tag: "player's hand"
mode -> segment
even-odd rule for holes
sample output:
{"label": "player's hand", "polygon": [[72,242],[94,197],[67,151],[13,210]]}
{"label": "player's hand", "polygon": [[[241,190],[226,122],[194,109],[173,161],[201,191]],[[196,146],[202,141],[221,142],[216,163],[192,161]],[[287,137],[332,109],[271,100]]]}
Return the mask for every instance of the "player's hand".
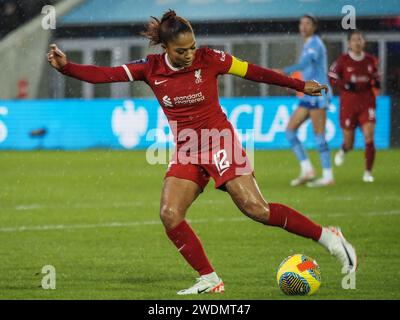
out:
{"label": "player's hand", "polygon": [[61,70],[67,63],[67,56],[55,45],[57,44],[52,44],[51,43],[49,52],[47,53],[47,57],[48,61],[52,67],[58,70]]}
{"label": "player's hand", "polygon": [[305,86],[303,92],[308,95],[313,96],[322,96],[322,92],[324,89],[326,94],[329,90],[329,89],[328,85],[322,85],[317,82],[318,81],[312,80],[308,80],[310,81],[305,81]]}

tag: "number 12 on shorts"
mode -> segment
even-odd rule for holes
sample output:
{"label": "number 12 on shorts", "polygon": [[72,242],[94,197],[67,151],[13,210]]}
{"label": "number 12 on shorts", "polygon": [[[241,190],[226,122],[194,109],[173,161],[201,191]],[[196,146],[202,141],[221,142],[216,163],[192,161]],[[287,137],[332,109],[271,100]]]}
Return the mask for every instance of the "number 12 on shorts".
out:
{"label": "number 12 on shorts", "polygon": [[229,169],[230,165],[229,161],[227,159],[227,153],[225,149],[221,149],[213,155],[213,159],[216,167],[220,176],[221,176]]}

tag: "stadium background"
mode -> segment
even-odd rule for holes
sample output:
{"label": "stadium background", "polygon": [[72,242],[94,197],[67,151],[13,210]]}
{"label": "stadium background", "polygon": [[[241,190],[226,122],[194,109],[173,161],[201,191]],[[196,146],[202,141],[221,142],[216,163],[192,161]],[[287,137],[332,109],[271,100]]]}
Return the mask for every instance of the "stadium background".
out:
{"label": "stadium background", "polygon": [[[351,1],[309,0],[99,0],[37,1],[0,0],[0,171],[0,219],[1,263],[0,298],[73,298],[174,299],[176,290],[192,282],[193,275],[170,247],[158,219],[159,192],[166,165],[153,166],[146,162],[145,149],[155,141],[146,138],[154,128],[158,144],[171,141],[167,126],[158,104],[144,83],[126,83],[93,85],[61,76],[48,66],[45,55],[49,44],[55,41],[73,62],[116,65],[141,58],[154,50],[137,34],[151,15],[159,17],[169,7],[192,22],[199,44],[226,51],[240,58],[271,68],[279,68],[295,62],[303,45],[298,32],[298,18],[305,13],[313,13],[319,18],[321,35],[327,47],[329,64],[346,48],[346,32],[341,28],[342,7],[349,4],[356,7],[356,26],[363,30],[368,42],[367,51],[378,56],[382,82],[378,105],[376,182],[368,186],[361,182],[363,155],[361,150],[350,154],[345,167],[335,170],[337,185],[325,190],[294,189],[288,187],[288,181],[298,173],[297,162],[288,147],[283,131],[287,120],[297,101],[294,92],[271,86],[257,84],[230,76],[220,77],[220,92],[222,105],[238,129],[253,129],[255,133],[255,167],[260,188],[270,201],[284,202],[300,209],[323,224],[341,223],[359,251],[362,263],[358,274],[357,290],[341,290],[341,276],[333,259],[307,240],[293,238],[278,230],[266,230],[240,216],[232,203],[210,187],[191,209],[190,218],[203,240],[206,248],[229,286],[224,299],[283,299],[273,280],[276,267],[284,257],[292,253],[303,252],[316,258],[322,267],[323,283],[317,299],[400,299],[398,262],[399,193],[400,97],[400,0],[355,0]],[[328,140],[333,150],[340,145],[341,135],[337,125],[338,98],[336,96],[329,110]],[[40,289],[40,269],[47,264],[55,265],[58,273],[57,290],[51,293]],[[56,30],[43,30],[41,8],[46,4],[55,5],[57,16]],[[301,138],[306,141],[314,163],[318,163],[309,126],[300,130]],[[357,148],[365,146],[358,131]]]}

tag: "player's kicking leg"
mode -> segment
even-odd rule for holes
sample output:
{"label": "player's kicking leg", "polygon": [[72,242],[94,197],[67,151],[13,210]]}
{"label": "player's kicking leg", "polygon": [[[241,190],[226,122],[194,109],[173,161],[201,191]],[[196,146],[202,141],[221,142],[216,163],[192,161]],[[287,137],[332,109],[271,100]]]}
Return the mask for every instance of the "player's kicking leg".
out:
{"label": "player's kicking leg", "polygon": [[[206,255],[200,240],[194,231],[185,219],[186,211],[201,192],[201,187],[193,181],[171,177],[165,177],[161,200],[160,216],[169,238],[192,268],[198,272],[200,276],[195,284],[189,288],[176,292],[180,295],[208,293],[220,293],[224,292],[224,284],[212,267]],[[188,168],[184,169],[190,172]]]}
{"label": "player's kicking leg", "polygon": [[242,212],[254,220],[262,223],[266,225],[274,226],[282,228],[291,233],[317,241],[342,263],[342,270],[344,269],[348,272],[352,272],[356,270],[357,264],[357,256],[354,248],[344,237],[339,227],[322,227],[297,211],[285,205],[277,203],[267,203],[260,192],[255,179],[252,175],[245,175],[233,179],[226,183],[226,188],[235,203]]}
{"label": "player's kicking leg", "polygon": [[307,120],[309,115],[309,111],[305,108],[301,106],[295,110],[289,121],[286,131],[286,137],[296,157],[300,164],[301,171],[299,176],[291,181],[291,186],[299,186],[315,179],[315,173],[313,167],[309,158],[302,144],[297,136],[297,130],[303,122]]}

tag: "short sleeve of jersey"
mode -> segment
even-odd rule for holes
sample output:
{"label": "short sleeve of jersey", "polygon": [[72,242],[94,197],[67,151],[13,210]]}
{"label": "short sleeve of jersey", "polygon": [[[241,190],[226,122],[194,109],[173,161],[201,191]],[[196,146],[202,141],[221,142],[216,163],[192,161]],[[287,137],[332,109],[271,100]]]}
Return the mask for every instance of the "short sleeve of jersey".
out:
{"label": "short sleeve of jersey", "polygon": [[145,58],[133,61],[130,62],[124,65],[123,66],[130,80],[130,81],[145,80],[146,80],[146,77],[147,73],[150,68],[151,59],[148,56]]}
{"label": "short sleeve of jersey", "polygon": [[232,63],[232,56],[229,54],[223,51],[218,50],[214,49],[206,48],[204,53],[206,56],[207,61],[210,67],[214,70],[215,70],[216,74],[227,74],[231,67]]}
{"label": "short sleeve of jersey", "polygon": [[371,55],[370,57],[372,64],[371,62],[372,67],[372,71],[371,73],[376,77],[380,76],[378,74],[379,71],[378,68],[378,64],[379,62],[377,57]]}
{"label": "short sleeve of jersey", "polygon": [[331,66],[329,71],[331,75],[332,74],[336,75],[337,77],[341,77],[342,75],[343,65],[343,61],[344,57],[342,54]]}

